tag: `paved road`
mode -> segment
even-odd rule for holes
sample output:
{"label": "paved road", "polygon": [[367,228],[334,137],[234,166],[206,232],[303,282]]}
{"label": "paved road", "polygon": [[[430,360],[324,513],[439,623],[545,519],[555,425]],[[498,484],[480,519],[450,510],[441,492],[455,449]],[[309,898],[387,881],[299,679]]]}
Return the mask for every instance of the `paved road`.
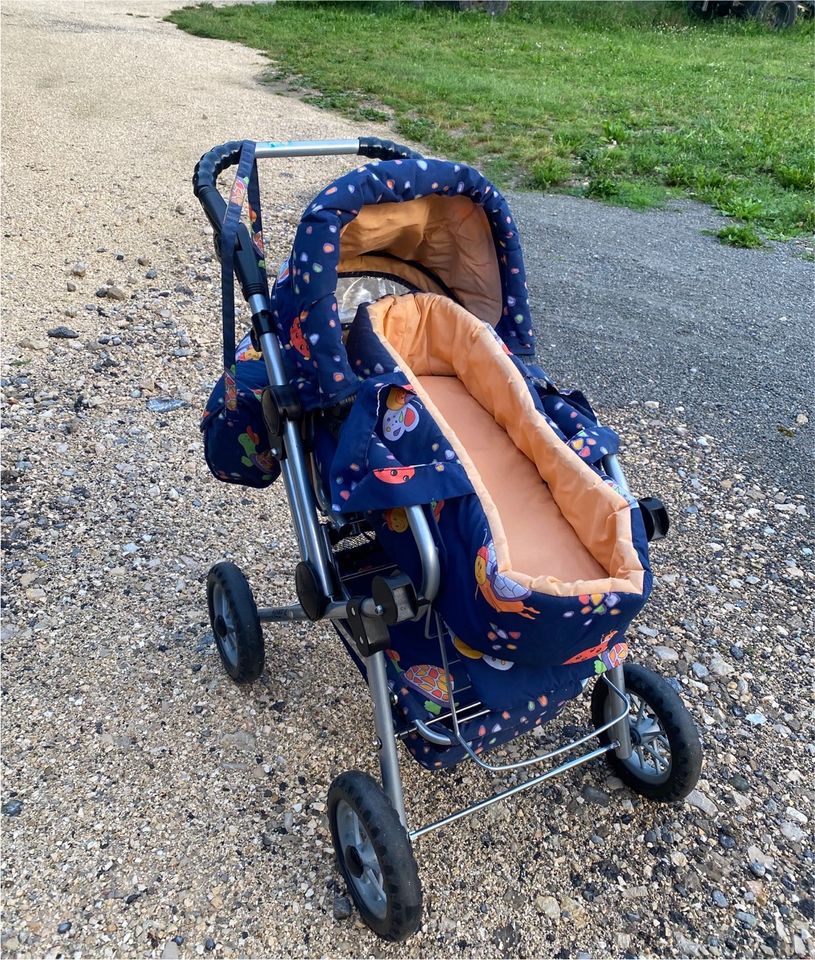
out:
{"label": "paved road", "polygon": [[[557,381],[583,387],[601,410],[633,401],[659,400],[662,410],[684,405],[684,416],[697,433],[712,436],[734,459],[761,473],[764,483],[785,485],[794,492],[812,489],[813,347],[815,340],[815,265],[802,259],[802,244],[780,244],[759,251],[728,248],[702,231],[721,228],[721,218],[709,208],[688,202],[676,205],[679,211],[638,212],[570,197],[517,194],[513,198],[514,213],[521,227],[542,363]],[[811,423],[795,423],[802,413]]]}

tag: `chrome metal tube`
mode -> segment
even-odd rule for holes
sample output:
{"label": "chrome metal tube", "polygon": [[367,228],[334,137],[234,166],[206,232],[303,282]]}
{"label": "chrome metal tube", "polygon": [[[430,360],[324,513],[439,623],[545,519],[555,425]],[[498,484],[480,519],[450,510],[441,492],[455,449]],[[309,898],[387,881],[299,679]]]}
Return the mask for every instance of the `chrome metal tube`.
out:
{"label": "chrome metal tube", "polygon": [[[292,512],[293,523],[298,540],[302,559],[309,561],[314,567],[325,595],[330,597],[333,593],[333,584],[318,525],[316,507],[308,473],[302,441],[298,425],[287,419],[284,428],[286,456],[282,463],[282,470]],[[285,385],[287,381],[279,343],[276,336],[271,333],[264,333],[261,337],[261,346],[269,382],[273,385]],[[267,303],[265,297],[258,297],[263,304]]]}
{"label": "chrome metal tube", "polygon": [[255,154],[256,158],[273,158],[344,155],[354,155],[359,153],[359,139],[328,139],[326,140],[277,142],[267,141],[259,141],[256,145]]}
{"label": "chrome metal tube", "polygon": [[552,777],[556,776],[584,763],[588,762],[608,752],[616,747],[616,742],[601,746],[586,754],[568,761],[524,782],[458,811],[444,818],[409,832],[409,836],[412,841],[430,832],[473,813],[477,812],[493,804],[539,784]]}
{"label": "chrome metal tube", "polygon": [[384,789],[399,817],[402,825],[406,827],[406,821],[402,788],[387,678],[385,654],[382,650],[365,660],[369,688],[373,702],[375,727],[379,743],[379,755],[382,784]]}
{"label": "chrome metal tube", "polygon": [[421,596],[426,600],[432,602],[437,595],[440,584],[440,565],[437,548],[424,511],[423,506],[411,506],[406,508],[407,518],[419,552],[422,564],[422,575]]}
{"label": "chrome metal tube", "polygon": [[629,717],[630,709],[630,700],[626,694],[624,671],[624,667],[621,665],[606,672],[602,677],[610,689],[608,695],[611,699],[611,703],[625,706],[625,711],[612,722],[609,735],[618,742],[617,755],[622,761],[631,757],[633,749],[631,738]]}
{"label": "chrome metal tube", "polygon": [[628,494],[630,494],[630,490],[624,473],[617,456],[613,454],[609,454],[603,458],[603,464],[605,471],[612,480]]}
{"label": "chrome metal tube", "polygon": [[287,606],[277,607],[266,607],[258,608],[258,617],[261,622],[290,622],[308,620],[307,615],[300,604],[292,604]]}

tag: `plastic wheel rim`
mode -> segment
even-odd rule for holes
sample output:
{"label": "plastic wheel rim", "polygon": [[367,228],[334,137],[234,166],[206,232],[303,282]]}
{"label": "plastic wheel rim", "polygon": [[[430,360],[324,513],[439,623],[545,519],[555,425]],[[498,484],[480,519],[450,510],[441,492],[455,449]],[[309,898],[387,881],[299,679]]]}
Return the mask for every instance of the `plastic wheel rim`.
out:
{"label": "plastic wheel rim", "polygon": [[235,620],[226,594],[220,585],[216,583],[212,592],[213,614],[213,631],[223,656],[233,667],[237,666],[238,652]]}
{"label": "plastic wheel rim", "polygon": [[370,836],[354,810],[345,800],[339,800],[335,812],[338,844],[354,892],[363,905],[378,919],[383,920],[387,911],[387,900],[380,867]]}
{"label": "plastic wheel rim", "polygon": [[[639,695],[627,690],[631,705],[629,718],[632,746],[632,753],[630,757],[619,761],[641,781],[656,786],[664,783],[670,778],[672,767],[672,756],[670,744],[666,731],[651,707]],[[615,712],[610,706],[610,697],[606,704],[606,720],[612,720]]]}

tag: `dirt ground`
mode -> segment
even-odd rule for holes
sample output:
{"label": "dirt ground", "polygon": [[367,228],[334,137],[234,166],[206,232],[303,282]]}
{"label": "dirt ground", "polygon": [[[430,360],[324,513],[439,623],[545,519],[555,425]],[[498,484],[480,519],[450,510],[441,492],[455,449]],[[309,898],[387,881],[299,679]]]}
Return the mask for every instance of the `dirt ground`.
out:
{"label": "dirt ground", "polygon": [[[3,206],[3,488],[2,761],[3,953],[8,956],[616,956],[812,956],[813,799],[812,530],[805,494],[754,468],[751,456],[689,422],[684,404],[626,394],[604,398],[603,416],[621,430],[631,483],[639,493],[659,492],[672,507],[674,535],[653,551],[658,587],[632,634],[635,656],[674,679],[704,734],[707,762],[697,791],[680,807],[649,806],[596,764],[416,843],[426,907],[423,929],[402,947],[381,944],[357,920],[335,918],[335,898],[343,896],[324,819],[327,786],[346,768],[376,769],[367,691],[329,629],[309,626],[267,629],[267,672],[251,690],[231,686],[220,667],[207,622],[202,582],[211,563],[228,556],[245,567],[264,605],[291,600],[296,549],[281,485],[264,494],[218,484],[204,465],[197,420],[219,367],[218,269],[205,221],[190,192],[191,168],[204,149],[229,138],[336,138],[370,132],[257,85],[264,61],[246,49],[184,35],[160,20],[170,3],[29,1],[2,6]],[[301,209],[316,190],[347,166],[342,160],[283,161],[262,171],[271,260],[284,258]],[[463,768],[436,778],[404,759],[410,822],[427,821],[492,789],[487,777]],[[148,405],[159,397],[182,401],[176,410],[158,413]],[[565,722],[585,725],[588,704],[577,702]],[[626,214],[628,229],[648,231],[648,215]],[[808,423],[802,398],[788,429]],[[48,335],[61,325],[77,336]]]}

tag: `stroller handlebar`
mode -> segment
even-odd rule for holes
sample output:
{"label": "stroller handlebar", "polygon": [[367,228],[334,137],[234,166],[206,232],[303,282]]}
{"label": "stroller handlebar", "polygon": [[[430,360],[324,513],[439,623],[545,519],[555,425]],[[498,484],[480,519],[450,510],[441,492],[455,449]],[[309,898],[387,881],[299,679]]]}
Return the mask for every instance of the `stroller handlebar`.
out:
{"label": "stroller handlebar", "polygon": [[[350,155],[359,155],[380,160],[419,158],[418,154],[403,145],[373,137],[315,141],[292,141],[279,143],[262,141],[256,144],[255,153],[256,158]],[[195,168],[193,179],[194,192],[213,228],[216,251],[220,257],[219,240],[228,204],[217,188],[218,177],[227,169],[239,163],[243,142],[235,140],[216,146],[202,156]],[[245,298],[249,300],[252,295],[262,292],[265,287],[264,277],[260,274],[248,230],[242,223],[238,228],[234,264],[236,274]]]}
{"label": "stroller handlebar", "polygon": [[[256,158],[354,155],[383,160],[421,158],[419,154],[404,145],[374,137],[361,137],[357,139],[275,142],[257,142]],[[193,179],[194,192],[216,233],[220,232],[226,210],[226,202],[217,189],[217,178],[227,169],[238,164],[243,141],[231,141],[214,147],[202,156],[195,168]]]}

